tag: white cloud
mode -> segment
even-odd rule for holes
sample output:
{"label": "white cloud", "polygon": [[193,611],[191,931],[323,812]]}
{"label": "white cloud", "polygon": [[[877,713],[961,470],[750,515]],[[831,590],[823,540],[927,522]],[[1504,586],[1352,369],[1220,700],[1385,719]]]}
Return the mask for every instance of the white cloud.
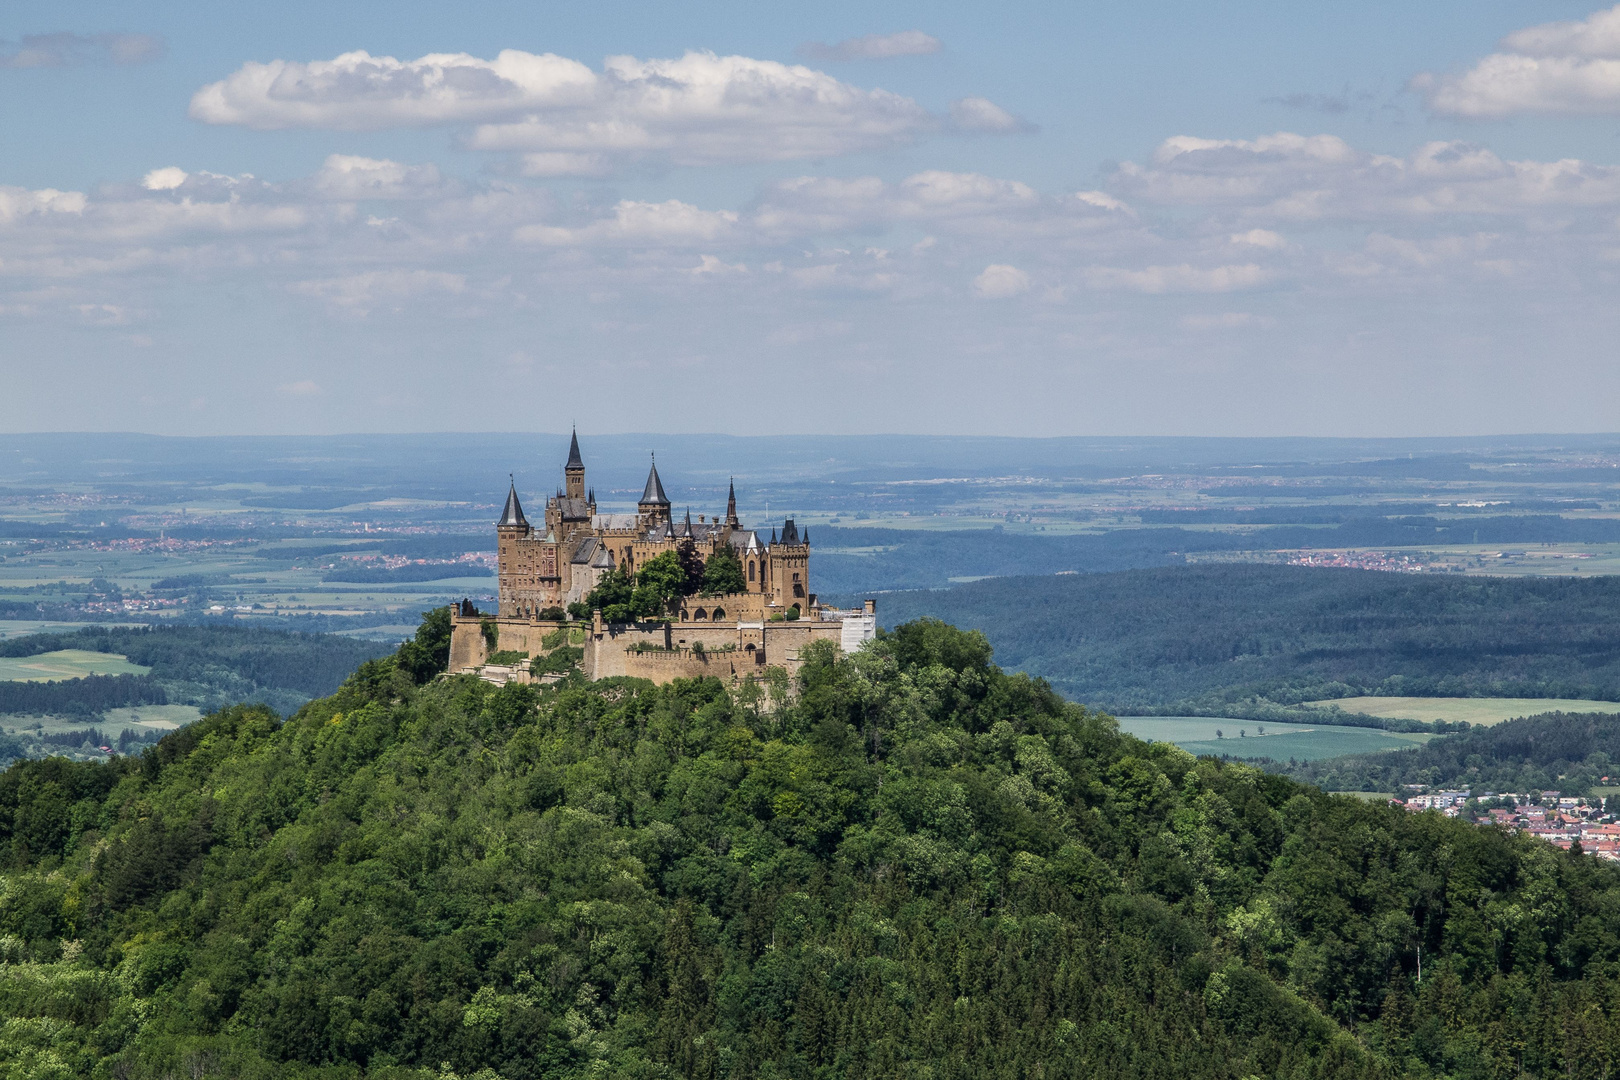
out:
{"label": "white cloud", "polygon": [[950,119],[952,127],[960,131],[999,134],[1032,130],[1032,126],[1009,113],[983,97],[966,97],[953,102],[950,107]]}
{"label": "white cloud", "polygon": [[477,121],[533,109],[587,106],[597,92],[599,78],[584,64],[554,55],[504,50],[492,62],[464,54],[431,54],[409,62],[356,50],[329,61],[248,63],[224,80],[204,86],[193,95],[189,111],[192,118],[211,124],[240,125],[258,129],[311,128],[359,130]]}
{"label": "white cloud", "polygon": [[1620,114],[1620,7],[1595,13],[1584,20],[1548,23],[1520,30],[1503,38],[1499,51],[1484,57],[1460,75],[1421,74],[1412,80],[1412,88],[1424,94],[1431,110],[1442,114],[1479,118],[1493,118],[1526,113],[1559,114]]}
{"label": "white cloud", "polygon": [[557,246],[579,246],[596,244],[662,246],[686,246],[709,243],[724,237],[738,222],[738,214],[731,211],[707,211],[677,200],[654,203],[625,200],[617,204],[612,215],[575,228],[547,225],[527,225],[516,230],[513,238],[520,242]]}
{"label": "white cloud", "polygon": [[166,48],[164,40],[154,35],[123,33],[80,34],[68,31],[41,34],[25,35],[16,43],[0,41],[0,68],[31,68],[76,66],[100,63],[123,65],[151,62],[162,56]]}
{"label": "white cloud", "polygon": [[1270,276],[1262,266],[1249,263],[1199,268],[1188,264],[1151,266],[1138,270],[1109,267],[1097,267],[1087,270],[1088,283],[1097,288],[1122,288],[1152,294],[1171,292],[1226,292],[1254,287],[1267,281]]}
{"label": "white cloud", "polygon": [[1279,220],[1367,220],[1462,213],[1515,214],[1538,208],[1567,209],[1620,205],[1620,169],[1571,159],[1549,162],[1504,160],[1484,146],[1454,141],[1427,143],[1403,158],[1358,151],[1336,136],[1304,136],[1286,132],[1251,140],[1214,140],[1181,136],[1164,141],[1148,166],[1126,163],[1113,176],[1118,189],[1139,200],[1163,204],[1235,208],[1249,215]]}
{"label": "white cloud", "polygon": [[798,48],[801,55],[818,60],[843,61],[866,59],[883,59],[906,56],[929,55],[937,53],[944,47],[939,39],[919,30],[910,30],[886,35],[874,34],[843,40],[831,45],[820,42],[808,42]]}
{"label": "white cloud", "polygon": [[333,154],[328,157],[311,181],[314,188],[327,197],[339,199],[377,199],[420,198],[434,193],[443,183],[435,165],[407,165],[384,159],[374,159],[358,156]]}
{"label": "white cloud", "polygon": [[[891,147],[946,128],[946,123],[910,98],[879,89],[862,89],[805,66],[694,51],[672,60],[609,56],[600,72],[561,56],[504,50],[493,61],[462,54],[433,54],[409,61],[352,51],[328,61],[250,63],[194,94],[189,113],[200,121],[265,129],[296,128],[358,130],[446,124],[473,125],[464,142],[473,149],[523,154],[522,171],[532,176],[599,175],[624,162],[651,157],[683,166],[832,156]],[[953,107],[953,128],[990,132],[1020,130],[1021,123],[986,100],[972,97]]]}
{"label": "white cloud", "polygon": [[1234,234],[1229,238],[1233,244],[1252,246],[1270,250],[1279,250],[1287,246],[1287,241],[1279,234],[1271,230],[1259,229],[1252,229],[1245,232]]}
{"label": "white cloud", "polygon": [[976,295],[986,299],[1006,299],[1022,294],[1030,289],[1032,282],[1029,274],[1013,266],[1004,264],[992,264],[985,267],[983,271],[973,279],[973,288]]}
{"label": "white cloud", "polygon": [[142,180],[142,186],[148,190],[155,191],[171,190],[179,187],[187,181],[189,175],[185,170],[171,166],[156,169],[147,173]]}

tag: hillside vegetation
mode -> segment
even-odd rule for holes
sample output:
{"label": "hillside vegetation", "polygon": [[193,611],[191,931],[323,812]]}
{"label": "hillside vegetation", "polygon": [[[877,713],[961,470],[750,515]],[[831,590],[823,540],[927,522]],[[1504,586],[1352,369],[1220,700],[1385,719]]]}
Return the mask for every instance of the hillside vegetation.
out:
{"label": "hillside vegetation", "polygon": [[1067,696],[1124,712],[1288,718],[1274,707],[1354,695],[1553,697],[1620,701],[1620,576],[1575,579],[1483,578],[1261,565],[1204,565],[1102,574],[990,579],[940,591],[889,594],[879,604],[880,616],[890,625],[927,615],[985,632],[1005,664],[1048,679]]}
{"label": "hillside vegetation", "polygon": [[0,775],[0,1076],[144,1078],[725,1077],[1158,1077],[1607,1076],[1620,1052],[1620,868],[1437,816],[1404,814],[1121,735],[1112,721],[994,665],[984,638],[927,620],[901,627],[851,658],[816,645],[791,699],[699,680],[659,688],[633,680],[494,688],[471,677],[437,678],[443,636],[431,620],[420,637],[282,723],[263,708],[232,707],[172,735],[139,758],[96,765],[30,760]]}

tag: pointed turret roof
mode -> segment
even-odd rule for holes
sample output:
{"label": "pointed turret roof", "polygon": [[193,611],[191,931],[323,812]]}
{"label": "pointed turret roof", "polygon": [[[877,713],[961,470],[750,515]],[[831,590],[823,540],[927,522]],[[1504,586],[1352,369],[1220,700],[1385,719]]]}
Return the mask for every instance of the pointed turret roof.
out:
{"label": "pointed turret roof", "polygon": [[734,477],[729,485],[728,496],[728,500],[725,520],[727,524],[735,527],[738,523],[734,482]]}
{"label": "pointed turret roof", "polygon": [[509,490],[509,495],[505,505],[502,517],[498,523],[498,527],[527,527],[527,522],[515,491],[515,481],[513,481]]}
{"label": "pointed turret roof", "polygon": [[679,535],[683,537],[689,538],[693,536],[690,508],[688,508],[685,515],[684,523]]}
{"label": "pointed turret roof", "polygon": [[584,465],[582,459],[577,438],[577,429],[572,433],[569,456],[565,468],[568,469],[583,469]]}
{"label": "pointed turret roof", "polygon": [[775,546],[778,542],[776,530],[773,525],[770,543],[771,546]]}
{"label": "pointed turret roof", "polygon": [[639,501],[639,505],[651,505],[668,506],[670,503],[662,487],[655,460],[652,464],[643,494]]}
{"label": "pointed turret roof", "polygon": [[783,528],[781,536],[781,542],[785,545],[798,545],[800,542],[798,531],[793,519],[786,519]]}

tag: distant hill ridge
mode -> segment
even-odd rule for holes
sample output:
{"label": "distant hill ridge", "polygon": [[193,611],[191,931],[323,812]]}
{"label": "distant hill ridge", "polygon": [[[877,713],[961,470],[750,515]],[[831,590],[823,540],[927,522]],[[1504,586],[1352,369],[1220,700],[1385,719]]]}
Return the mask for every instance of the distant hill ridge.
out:
{"label": "distant hill ridge", "polygon": [[1047,678],[1068,697],[1113,710],[1206,713],[1254,698],[1285,705],[1353,695],[1561,697],[1620,701],[1620,578],[1500,578],[1257,565],[1173,566],[1105,574],[994,578],[938,591],[894,593],[882,597],[879,614],[889,626],[926,615],[985,632],[1006,665]]}

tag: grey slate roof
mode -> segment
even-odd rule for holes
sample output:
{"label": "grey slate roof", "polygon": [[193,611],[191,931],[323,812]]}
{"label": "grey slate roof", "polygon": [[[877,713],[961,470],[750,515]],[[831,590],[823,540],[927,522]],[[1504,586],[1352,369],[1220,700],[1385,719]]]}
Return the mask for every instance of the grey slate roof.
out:
{"label": "grey slate roof", "polygon": [[558,507],[564,520],[571,521],[582,521],[587,519],[591,516],[588,502],[584,499],[564,496],[556,496],[552,502]]}
{"label": "grey slate roof", "polygon": [[781,543],[785,545],[797,545],[800,543],[799,534],[793,519],[786,519],[782,530],[781,539]]}
{"label": "grey slate roof", "polygon": [[666,506],[671,505],[662,487],[655,463],[652,464],[643,494],[638,505],[654,505]]}
{"label": "grey slate roof", "polygon": [[589,537],[577,548],[570,560],[572,564],[588,566],[601,545],[598,539],[594,537]]}
{"label": "grey slate roof", "polygon": [[498,527],[527,527],[527,522],[515,491],[515,482],[509,490],[509,496],[506,502],[502,517],[498,523]]}
{"label": "grey slate roof", "polygon": [[583,469],[584,466],[580,452],[577,437],[577,430],[572,434],[569,457],[565,467],[567,469]]}

